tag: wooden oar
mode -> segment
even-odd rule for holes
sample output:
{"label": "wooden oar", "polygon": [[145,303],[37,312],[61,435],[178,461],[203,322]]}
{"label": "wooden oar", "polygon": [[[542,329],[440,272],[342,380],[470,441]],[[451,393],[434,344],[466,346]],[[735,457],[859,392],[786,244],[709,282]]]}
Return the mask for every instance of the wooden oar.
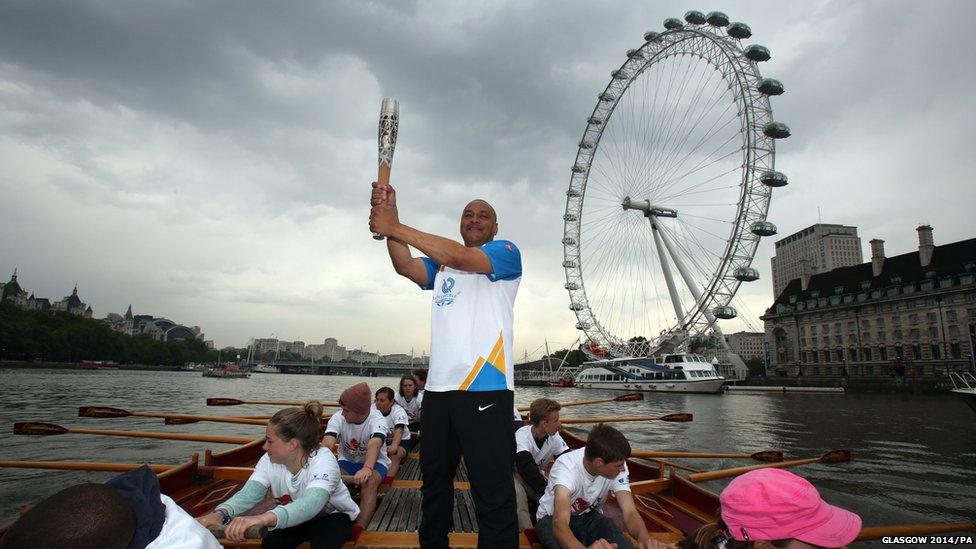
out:
{"label": "wooden oar", "polygon": [[810,458],[740,467],[721,470],[711,471],[689,475],[687,479],[693,482],[701,482],[711,480],[736,476],[754,470],[765,468],[787,468],[800,465],[816,463],[831,464],[851,462],[851,452],[848,450],[834,450],[816,458]]}
{"label": "wooden oar", "polygon": [[[183,465],[106,462],[56,461],[0,461],[0,468],[20,468],[115,472],[124,472],[139,468],[146,464],[153,472],[158,474]],[[219,479],[240,480],[247,480],[253,472],[253,468],[249,467],[219,466],[198,466],[197,471],[201,476]]]}
{"label": "wooden oar", "polygon": [[[264,526],[252,526],[245,531],[244,536],[245,539],[261,539],[268,533],[268,527]],[[225,533],[225,526],[214,526],[212,525],[207,528],[218,540],[226,538]]]}
{"label": "wooden oar", "polygon": [[[831,464],[849,462],[851,458],[851,452],[847,450],[833,450],[819,457],[753,465],[691,474],[683,478],[693,482],[700,482],[737,476],[753,470],[765,468],[787,468],[806,464],[817,463]],[[671,484],[671,478],[662,478],[650,480],[631,482],[632,492],[636,494],[645,493],[659,493],[667,490]]]}
{"label": "wooden oar", "polygon": [[172,465],[129,463],[100,462],[57,461],[0,461],[0,468],[24,468],[70,470],[116,472],[126,472],[140,467],[146,465],[156,473],[161,473],[178,466]]}
{"label": "wooden oar", "polygon": [[[576,401],[564,403],[560,403],[562,408],[585,405],[613,402],[623,402],[644,400],[644,393],[629,393],[614,398],[610,398],[590,400]],[[530,410],[529,406],[517,408],[521,412],[526,412]]]}
{"label": "wooden oar", "polygon": [[564,425],[571,424],[612,423],[623,422],[659,421],[672,422],[689,422],[693,420],[693,414],[689,413],[676,413],[663,416],[647,416],[615,417],[591,418],[569,418],[561,419],[560,423]]}
{"label": "wooden oar", "polygon": [[[216,397],[212,398],[207,398],[206,403],[209,406],[232,406],[249,404],[254,405],[270,405],[293,406],[304,406],[308,401],[290,401],[268,400],[258,400],[248,401],[231,398]],[[337,407],[340,405],[336,402],[331,402],[319,401],[325,407]]]}
{"label": "wooden oar", "polygon": [[254,437],[218,435],[208,435],[181,433],[147,432],[143,431],[123,431],[76,428],[68,428],[55,424],[39,422],[22,422],[14,424],[14,434],[44,436],[66,434],[67,433],[156,439],[177,440],[200,442],[230,444],[245,444],[255,441]]}
{"label": "wooden oar", "polygon": [[783,462],[783,452],[775,451],[761,451],[750,454],[742,453],[689,452],[669,451],[655,451],[633,450],[630,457],[645,458],[651,459],[656,458],[716,458],[739,459],[751,459],[761,462]]}
{"label": "wooden oar", "polygon": [[865,527],[863,527],[860,532],[855,541],[859,541],[871,539],[876,539],[884,537],[925,535],[954,532],[967,532],[976,531],[976,522],[959,522],[957,523],[938,523]]}
{"label": "wooden oar", "polygon": [[267,421],[262,419],[255,419],[220,416],[201,416],[197,415],[131,411],[110,407],[86,406],[79,408],[79,417],[110,418],[136,416],[143,417],[164,418],[166,424],[185,424],[203,421],[251,425],[267,425]]}

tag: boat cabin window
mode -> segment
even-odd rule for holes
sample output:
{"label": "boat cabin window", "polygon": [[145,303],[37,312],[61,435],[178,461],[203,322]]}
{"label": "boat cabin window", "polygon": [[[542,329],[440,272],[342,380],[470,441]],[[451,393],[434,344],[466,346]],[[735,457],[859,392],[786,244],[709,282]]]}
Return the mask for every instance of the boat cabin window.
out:
{"label": "boat cabin window", "polygon": [[670,355],[666,357],[665,358],[665,363],[678,363],[682,362],[682,358],[684,358],[680,355]]}

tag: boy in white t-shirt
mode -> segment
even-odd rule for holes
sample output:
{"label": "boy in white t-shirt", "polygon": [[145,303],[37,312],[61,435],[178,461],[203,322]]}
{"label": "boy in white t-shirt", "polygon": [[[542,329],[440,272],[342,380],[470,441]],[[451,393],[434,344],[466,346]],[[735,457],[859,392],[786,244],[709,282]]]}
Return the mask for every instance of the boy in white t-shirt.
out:
{"label": "boy in white t-shirt", "polygon": [[411,449],[412,441],[410,431],[408,427],[409,423],[408,415],[402,407],[394,401],[395,393],[391,387],[382,387],[375,392],[374,409],[384,417],[386,428],[386,450],[391,462],[388,473],[388,477],[395,477],[401,463]]}
{"label": "boy in white t-shirt", "polygon": [[519,528],[523,529],[532,527],[531,518],[541,496],[545,491],[547,483],[545,472],[550,461],[570,450],[568,446],[559,434],[561,427],[559,416],[561,407],[558,402],[547,398],[540,398],[531,403],[529,413],[530,425],[526,425],[516,430],[515,485],[518,506]]}
{"label": "boy in white t-shirt", "polygon": [[377,489],[386,476],[391,463],[386,450],[386,421],[380,413],[372,408],[372,394],[369,387],[364,381],[346,389],[340,396],[339,403],[343,408],[329,419],[321,445],[334,451],[338,446],[338,466],[347,474],[353,475],[353,482],[361,487],[361,493],[359,505],[361,513],[355,522],[366,528],[375,510],[377,502]]}
{"label": "boy in white t-shirt", "polygon": [[552,468],[546,490],[539,503],[536,531],[544,548],[611,547],[629,549],[634,547],[611,519],[603,515],[602,510],[610,491],[614,493],[628,531],[638,542],[637,548],[662,547],[657,541],[650,538],[643,520],[636,509],[630,489],[628,471],[625,462],[632,452],[629,443],[619,431],[601,423],[590,432],[585,447],[564,454],[557,459]]}

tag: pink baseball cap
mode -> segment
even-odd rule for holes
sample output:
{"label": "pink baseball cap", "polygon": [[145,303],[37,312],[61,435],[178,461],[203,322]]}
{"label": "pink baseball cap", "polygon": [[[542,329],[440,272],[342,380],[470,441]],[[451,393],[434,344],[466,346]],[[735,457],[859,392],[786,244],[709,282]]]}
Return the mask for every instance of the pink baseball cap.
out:
{"label": "pink baseball cap", "polygon": [[734,479],[722,492],[720,496],[722,518],[733,538],[740,541],[773,541],[793,538],[809,544],[830,548],[843,547],[852,542],[860,532],[862,521],[858,515],[826,503],[812,484],[799,476],[779,468],[764,468],[744,474]]}

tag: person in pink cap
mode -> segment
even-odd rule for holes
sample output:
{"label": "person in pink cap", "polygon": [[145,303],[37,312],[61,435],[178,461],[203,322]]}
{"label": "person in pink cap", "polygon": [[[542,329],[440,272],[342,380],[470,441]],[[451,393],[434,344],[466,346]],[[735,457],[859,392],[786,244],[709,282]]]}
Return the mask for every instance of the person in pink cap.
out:
{"label": "person in pink cap", "polygon": [[681,542],[680,547],[702,549],[716,547],[731,549],[750,548],[765,549],[770,547],[797,549],[814,547],[829,548],[845,547],[855,540],[861,529],[861,520],[858,515],[825,502],[812,484],[801,477],[779,468],[766,468],[749,472],[734,479],[720,494],[721,518],[717,522],[704,526]]}

